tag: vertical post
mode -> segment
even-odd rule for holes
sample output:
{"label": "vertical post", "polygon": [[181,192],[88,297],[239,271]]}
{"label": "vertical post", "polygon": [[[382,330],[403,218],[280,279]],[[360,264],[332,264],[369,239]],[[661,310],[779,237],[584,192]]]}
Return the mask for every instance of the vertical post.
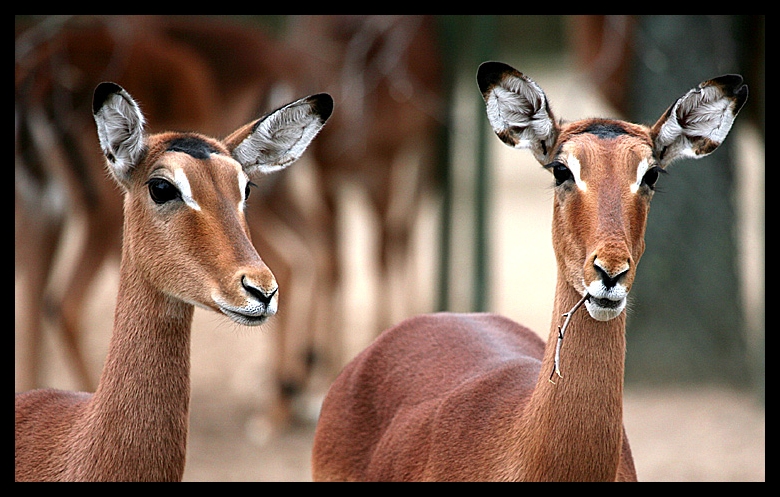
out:
{"label": "vertical post", "polygon": [[441,48],[442,66],[442,82],[443,100],[445,104],[443,114],[444,124],[440,126],[437,147],[438,175],[441,181],[442,197],[441,215],[439,231],[439,238],[438,297],[436,307],[437,311],[447,311],[450,307],[449,272],[451,263],[452,223],[453,214],[451,158],[450,151],[450,135],[453,129],[451,105],[456,74],[458,47],[456,43],[454,20],[449,16],[438,16],[439,43]]}
{"label": "vertical post", "polygon": [[[439,16],[440,37],[443,54],[445,98],[450,104],[439,145],[440,167],[439,171],[443,190],[440,236],[439,284],[437,310],[451,310],[452,302],[450,271],[453,260],[452,248],[453,236],[453,210],[455,206],[450,135],[454,130],[452,114],[455,81],[466,73],[472,82],[478,64],[492,57],[496,39],[495,33],[497,26],[496,16]],[[486,311],[489,301],[489,250],[488,231],[489,223],[488,192],[490,185],[488,154],[489,129],[485,127],[484,105],[476,90],[467,98],[473,98],[476,103],[474,118],[468,125],[477,137],[473,159],[475,164],[474,185],[474,216],[472,261],[470,306],[473,311]]]}
{"label": "vertical post", "polygon": [[[491,181],[488,143],[489,133],[485,119],[477,119],[475,126],[477,137],[475,192],[474,275],[474,285],[472,297],[472,311],[487,311],[490,300],[489,288],[490,282],[490,275],[489,254],[490,250],[489,235],[490,218],[489,203],[489,190]],[[479,64],[492,57],[496,43],[496,35],[497,24],[495,16],[474,16],[472,35],[476,38],[474,43],[475,49],[474,54],[475,62],[472,73],[475,73]],[[481,98],[477,98],[477,104],[476,115],[482,117],[484,113],[484,105]],[[476,90],[473,95],[478,96]]]}

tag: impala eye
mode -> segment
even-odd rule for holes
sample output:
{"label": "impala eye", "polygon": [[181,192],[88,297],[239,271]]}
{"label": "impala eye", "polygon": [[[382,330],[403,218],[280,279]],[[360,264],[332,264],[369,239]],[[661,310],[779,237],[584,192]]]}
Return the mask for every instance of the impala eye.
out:
{"label": "impala eye", "polygon": [[654,190],[655,185],[658,179],[660,174],[666,171],[657,166],[653,166],[647,170],[645,174],[642,179],[641,184],[646,186],[652,190]]}
{"label": "impala eye", "polygon": [[245,190],[245,195],[244,199],[245,201],[249,198],[251,191],[250,187],[254,187],[257,186],[257,185],[250,181],[246,183]]}
{"label": "impala eye", "polygon": [[177,188],[167,180],[160,178],[152,178],[147,182],[150,196],[155,203],[159,204],[163,204],[172,200],[181,199],[181,194]]}
{"label": "impala eye", "polygon": [[568,167],[559,161],[555,161],[543,167],[547,169],[551,170],[555,179],[555,185],[558,186],[569,180],[573,180],[573,176],[571,172]]}

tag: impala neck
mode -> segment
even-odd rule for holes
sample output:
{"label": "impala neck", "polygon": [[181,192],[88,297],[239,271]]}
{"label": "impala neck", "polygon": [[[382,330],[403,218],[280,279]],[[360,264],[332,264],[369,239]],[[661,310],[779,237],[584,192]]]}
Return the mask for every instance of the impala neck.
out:
{"label": "impala neck", "polygon": [[125,470],[135,472],[127,475],[127,479],[158,480],[180,480],[184,471],[190,391],[190,334],[194,308],[189,304],[169,297],[155,289],[136,271],[132,262],[123,254],[113,333],[100,381],[89,407],[85,436],[94,442],[94,452],[87,455],[87,463],[112,469],[109,475]]}
{"label": "impala neck", "polygon": [[556,291],[553,319],[540,374],[529,404],[521,422],[521,435],[525,445],[520,456],[523,479],[535,480],[542,478],[553,480],[615,480],[623,436],[622,413],[622,397],[625,355],[625,311],[613,320],[603,322],[592,319],[583,305],[573,315],[565,334],[560,353],[560,369],[563,377],[553,376],[551,384],[550,374],[553,370],[558,327],[563,325],[563,314],[571,310],[582,297],[559,273]]}

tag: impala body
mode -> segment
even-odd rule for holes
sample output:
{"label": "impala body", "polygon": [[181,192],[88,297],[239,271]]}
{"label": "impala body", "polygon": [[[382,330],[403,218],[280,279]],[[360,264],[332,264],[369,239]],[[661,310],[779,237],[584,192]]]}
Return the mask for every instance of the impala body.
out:
{"label": "impala body", "polygon": [[480,66],[477,79],[491,126],[502,141],[513,148],[529,149],[554,178],[552,239],[558,267],[553,315],[547,343],[522,325],[497,315],[444,313],[414,317],[387,330],[344,369],[325,397],[313,445],[313,478],[317,480],[439,480],[576,481],[632,481],[638,479],[621,417],[625,352],[626,303],[644,247],[644,234],[650,202],[660,173],[675,159],[700,157],[712,153],[725,138],[748,95],[740,76],[729,75],[704,82],[678,99],[651,127],[610,119],[589,119],[568,123],[556,121],[544,92],[534,81],[506,64],[488,61]]}

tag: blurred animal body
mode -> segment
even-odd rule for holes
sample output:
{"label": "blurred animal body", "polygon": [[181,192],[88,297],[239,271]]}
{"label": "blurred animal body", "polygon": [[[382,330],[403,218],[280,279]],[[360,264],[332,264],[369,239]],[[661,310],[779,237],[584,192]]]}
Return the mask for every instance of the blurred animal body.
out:
{"label": "blurred animal body", "polygon": [[[299,92],[309,92],[311,88],[321,88],[334,96],[339,110],[312,148],[317,183],[321,189],[324,203],[318,211],[311,230],[322,240],[320,255],[321,280],[330,288],[340,290],[344,283],[340,238],[337,230],[343,211],[345,186],[354,186],[367,201],[372,225],[376,227],[377,252],[369,255],[378,271],[373,316],[369,315],[369,332],[372,336],[390,323],[419,310],[420,295],[414,292],[420,286],[411,264],[414,232],[423,199],[438,195],[439,185],[436,173],[439,135],[444,121],[442,66],[436,22],[433,16],[328,15],[328,16],[292,16],[286,37],[312,78],[300,81]],[[331,312],[322,312],[312,348],[325,355],[331,372],[340,370],[345,352],[340,350],[342,321]]]}

